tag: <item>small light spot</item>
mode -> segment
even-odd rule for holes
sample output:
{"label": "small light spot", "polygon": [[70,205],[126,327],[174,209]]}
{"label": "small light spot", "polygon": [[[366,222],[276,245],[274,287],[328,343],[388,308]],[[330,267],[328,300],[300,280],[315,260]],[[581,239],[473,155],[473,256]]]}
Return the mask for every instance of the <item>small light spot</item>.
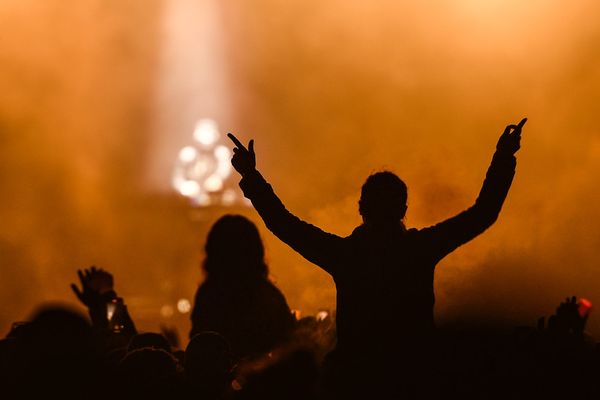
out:
{"label": "small light spot", "polygon": [[183,195],[187,197],[191,197],[195,196],[200,192],[200,188],[199,184],[195,181],[190,180],[186,180],[182,182],[181,182],[178,188],[179,192]]}
{"label": "small light spot", "polygon": [[187,146],[183,148],[182,148],[179,153],[179,159],[183,162],[191,162],[195,160],[198,154],[197,150],[193,147],[191,146]]}
{"label": "small light spot", "polygon": [[223,183],[222,179],[218,176],[213,174],[207,178],[206,179],[203,184],[203,185],[205,189],[206,190],[210,192],[215,192],[221,190],[223,187]]}
{"label": "small light spot", "polygon": [[237,197],[236,192],[232,189],[226,189],[223,193],[221,199],[223,205],[228,206],[233,205],[235,202]]}
{"label": "small light spot", "polygon": [[316,317],[317,321],[321,321],[325,320],[328,316],[328,312],[326,311],[319,311],[316,315]]}
{"label": "small light spot", "polygon": [[194,132],[194,137],[196,141],[205,146],[210,146],[214,144],[217,140],[219,135],[217,125],[215,121],[211,119],[205,118],[207,119],[202,119],[197,122]]}
{"label": "small light spot", "polygon": [[231,156],[231,151],[227,147],[223,145],[220,145],[215,148],[214,153],[215,157],[220,160],[226,160],[228,163]]}
{"label": "small light spot", "polygon": [[174,313],[173,307],[169,305],[163,305],[160,310],[160,313],[162,317],[167,317],[165,318],[171,317]]}
{"label": "small light spot", "polygon": [[242,390],[242,387],[240,383],[235,379],[231,382],[231,386],[234,391],[238,391]]}
{"label": "small light spot", "polygon": [[191,305],[189,300],[184,298],[181,298],[177,303],[177,308],[180,313],[187,313],[191,311]]}

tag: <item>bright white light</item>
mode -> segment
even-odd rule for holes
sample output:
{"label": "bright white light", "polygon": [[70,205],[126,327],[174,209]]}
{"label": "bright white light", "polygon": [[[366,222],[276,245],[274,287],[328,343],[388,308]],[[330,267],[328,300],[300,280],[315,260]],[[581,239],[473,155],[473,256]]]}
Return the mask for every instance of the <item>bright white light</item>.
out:
{"label": "bright white light", "polygon": [[215,157],[220,160],[227,160],[229,163],[229,160],[231,156],[231,152],[229,148],[223,145],[220,145],[215,148],[214,153]]}
{"label": "bright white light", "polygon": [[223,193],[221,197],[222,204],[225,206],[229,206],[235,203],[237,197],[236,192],[232,189],[226,189]]}
{"label": "bright white light", "polygon": [[196,141],[205,146],[210,146],[214,144],[217,140],[219,136],[217,125],[215,121],[211,119],[202,119],[197,122],[194,132],[194,137]]}
{"label": "bright white light", "polygon": [[173,307],[169,305],[163,305],[160,310],[160,312],[161,316],[166,317],[171,317],[174,313]]}
{"label": "bright white light", "polygon": [[210,192],[216,192],[222,189],[223,187],[223,183],[222,179],[218,175],[214,174],[206,178],[206,179],[203,183],[204,189]]}
{"label": "bright white light", "polygon": [[173,174],[172,179],[172,187],[176,190],[181,193],[180,187],[186,182],[186,180],[181,169],[176,169]]}
{"label": "bright white light", "polygon": [[217,168],[215,160],[209,157],[204,156],[197,159],[197,160],[192,167],[187,169],[188,176],[196,178],[198,180],[202,180],[210,174]]}
{"label": "bright white light", "polygon": [[223,181],[231,174],[232,168],[231,161],[230,163],[231,154],[230,150],[226,146],[220,145],[214,151],[215,158],[217,159],[217,167],[215,173],[216,175],[220,176]]}
{"label": "bright white light", "polygon": [[191,311],[191,305],[189,300],[184,298],[181,298],[177,303],[177,308],[180,313],[187,313]]}
{"label": "bright white light", "polygon": [[186,180],[181,183],[177,188],[182,195],[187,197],[191,197],[195,196],[200,192],[200,188],[199,184],[195,181],[190,180]]}
{"label": "bright white light", "polygon": [[212,204],[221,204],[227,206],[235,204],[240,197],[235,191],[228,188],[226,182],[232,173],[231,158],[232,152],[227,146],[218,143],[220,135],[215,121],[208,118],[198,120],[194,132],[194,144],[183,147],[178,154],[172,177],[172,185],[180,194],[188,198],[194,206],[208,206]]}
{"label": "bright white light", "polygon": [[326,311],[319,311],[316,315],[316,317],[317,321],[321,321],[325,320],[328,316],[328,312]]}
{"label": "bright white light", "polygon": [[195,160],[198,154],[197,150],[193,147],[191,146],[187,146],[183,148],[182,148],[179,153],[179,158],[182,162],[186,162],[186,163],[194,161]]}
{"label": "bright white light", "polygon": [[204,192],[199,194],[195,197],[193,199],[194,204],[198,206],[207,206],[211,204],[211,200],[210,196],[206,193],[205,194]]}

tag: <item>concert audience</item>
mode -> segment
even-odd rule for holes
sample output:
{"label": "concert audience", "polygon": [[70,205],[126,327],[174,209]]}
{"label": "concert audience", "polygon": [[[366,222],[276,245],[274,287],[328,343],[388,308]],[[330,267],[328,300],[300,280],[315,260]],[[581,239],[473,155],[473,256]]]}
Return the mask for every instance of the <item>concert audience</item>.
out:
{"label": "concert audience", "polygon": [[[16,324],[0,343],[0,372],[4,393],[11,393],[21,398],[34,397],[41,389],[45,396],[65,398],[114,398],[283,399],[341,398],[324,379],[323,369],[327,367],[326,353],[334,347],[335,335],[334,314],[306,317],[296,322],[293,334],[276,348],[248,359],[236,358],[226,337],[219,332],[205,331],[197,333],[189,343],[181,360],[174,355],[175,351],[162,334],[149,332],[132,335],[133,323],[129,317],[125,318],[127,328],[114,331],[109,322],[100,320],[97,313],[90,311],[91,322],[80,314],[63,306],[43,305],[30,321]],[[584,333],[589,313],[589,302],[572,297],[561,303],[546,325],[542,318],[535,327],[519,327],[510,333],[473,326],[469,329],[456,330],[440,328],[431,340],[428,354],[424,355],[429,362],[427,370],[407,381],[400,376],[388,383],[389,387],[373,388],[373,393],[382,396],[386,393],[407,393],[422,398],[533,398],[561,396],[568,398],[597,396],[600,386],[600,351],[591,338]],[[95,296],[94,270],[105,277],[110,273],[97,269],[80,272],[89,296]],[[106,339],[111,335],[119,338]]]}
{"label": "concert audience", "polygon": [[[241,216],[224,216],[211,230],[206,244],[207,256],[203,266],[207,276],[198,291],[192,319],[192,337],[185,351],[173,347],[163,333],[138,332],[122,298],[117,296],[110,272],[94,267],[78,272],[81,286],[72,285],[75,295],[88,308],[89,318],[61,305],[42,305],[29,321],[16,323],[0,343],[0,384],[5,398],[70,398],[85,399],[128,398],[213,399],[318,399],[357,398],[337,385],[345,376],[336,376],[326,355],[336,346],[335,312],[324,312],[295,321],[282,293],[269,281],[262,243],[254,225]],[[438,328],[416,360],[414,356],[389,360],[408,373],[384,381],[365,378],[368,382],[386,382],[359,395],[374,398],[507,398],[588,398],[600,394],[600,349],[584,331],[591,307],[587,299],[566,298],[548,319],[541,318],[535,327],[518,327],[511,331],[478,327],[475,320],[469,329]],[[402,315],[396,315],[397,324],[403,324]]]}

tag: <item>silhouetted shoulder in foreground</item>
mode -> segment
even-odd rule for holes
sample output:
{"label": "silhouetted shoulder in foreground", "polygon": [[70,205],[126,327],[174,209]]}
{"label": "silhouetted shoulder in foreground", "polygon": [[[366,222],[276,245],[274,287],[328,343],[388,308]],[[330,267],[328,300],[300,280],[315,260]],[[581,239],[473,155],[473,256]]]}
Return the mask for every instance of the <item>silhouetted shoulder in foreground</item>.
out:
{"label": "silhouetted shoulder in foreground", "polygon": [[352,353],[352,359],[381,359],[413,347],[414,341],[423,341],[434,329],[433,311],[434,299],[433,282],[435,265],[453,250],[480,234],[495,222],[509,190],[515,172],[516,160],[514,155],[519,148],[521,131],[526,119],[516,125],[509,125],[501,136],[481,190],[474,205],[461,213],[432,227],[419,230],[405,228],[403,221],[407,208],[407,187],[401,179],[391,172],[380,172],[370,176],[362,187],[359,210],[364,222],[349,236],[344,238],[324,231],[299,219],[288,211],[261,174],[257,171],[253,140],[247,148],[233,135],[228,134],[236,146],[232,160],[233,167],[242,175],[240,186],[268,227],[276,236],[308,260],[332,274],[337,290],[337,314],[338,352]]}

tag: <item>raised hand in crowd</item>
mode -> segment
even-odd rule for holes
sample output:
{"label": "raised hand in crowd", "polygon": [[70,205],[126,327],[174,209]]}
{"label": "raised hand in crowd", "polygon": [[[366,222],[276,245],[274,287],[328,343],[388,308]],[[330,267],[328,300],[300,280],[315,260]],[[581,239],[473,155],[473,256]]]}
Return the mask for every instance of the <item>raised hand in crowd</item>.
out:
{"label": "raised hand in crowd", "polygon": [[108,272],[100,268],[93,266],[91,268],[77,271],[78,276],[81,284],[81,289],[75,284],[71,284],[71,288],[79,300],[88,307],[96,306],[98,302],[100,302],[113,299],[117,295],[114,291],[114,285],[113,276]]}
{"label": "raised hand in crowd", "polygon": [[517,125],[508,125],[499,139],[498,143],[496,148],[499,153],[510,155],[514,155],[520,148],[520,144],[522,129],[526,122],[527,122],[527,118],[523,118]]}
{"label": "raised hand in crowd", "polygon": [[576,296],[572,296],[571,298],[567,298],[558,306],[554,315],[549,318],[548,328],[557,332],[564,333],[572,333],[576,335],[583,335],[591,307],[591,303],[587,300],[583,299],[577,300]]}
{"label": "raised hand in crowd", "polygon": [[240,174],[240,175],[244,176],[254,171],[256,167],[256,158],[254,150],[254,140],[250,140],[247,149],[232,133],[228,133],[228,137],[232,140],[236,147],[232,150],[234,154],[231,161],[232,165]]}
{"label": "raised hand in crowd", "polygon": [[137,332],[135,326],[129,314],[126,306],[122,298],[118,296],[114,289],[114,280],[112,274],[100,268],[93,266],[87,269],[77,271],[81,285],[81,289],[75,284],[71,284],[71,288],[76,296],[87,308],[94,327],[100,330],[115,333],[123,334],[127,336],[133,335]]}

